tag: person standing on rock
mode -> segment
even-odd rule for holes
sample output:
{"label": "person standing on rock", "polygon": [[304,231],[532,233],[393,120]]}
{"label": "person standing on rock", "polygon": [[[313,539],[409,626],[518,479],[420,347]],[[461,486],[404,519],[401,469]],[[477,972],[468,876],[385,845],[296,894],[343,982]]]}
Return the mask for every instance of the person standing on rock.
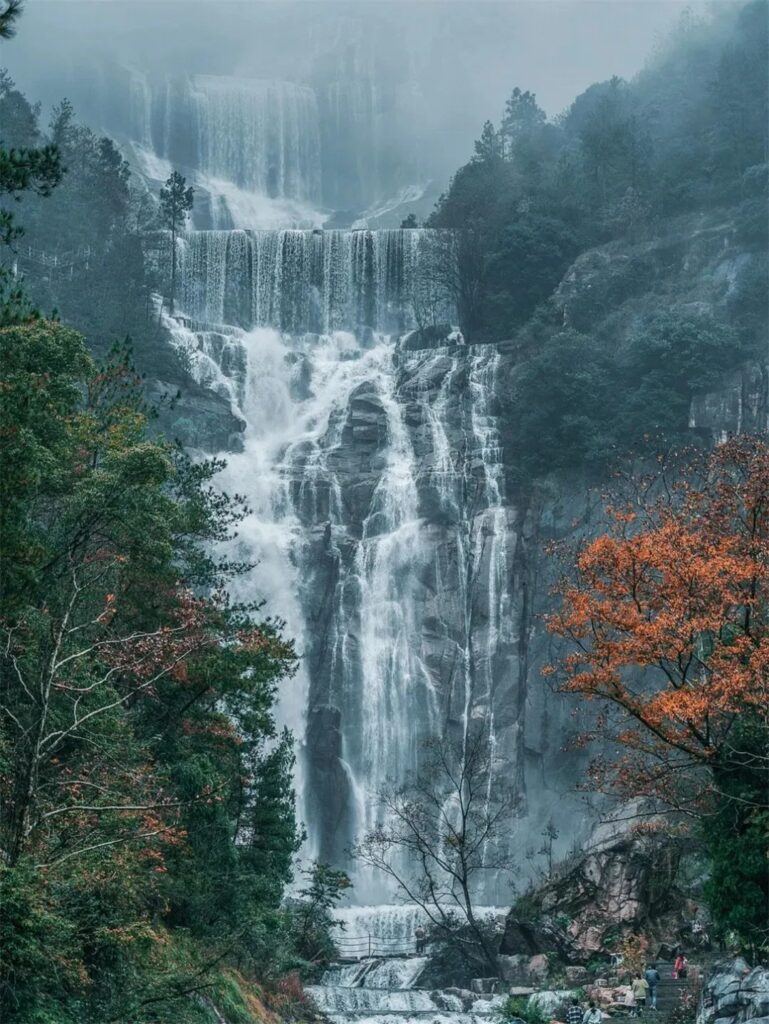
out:
{"label": "person standing on rock", "polygon": [[634,1012],[636,1016],[641,1016],[646,1006],[647,998],[649,991],[649,985],[645,978],[639,972],[634,977],[631,984],[631,989],[634,1002]]}
{"label": "person standing on rock", "polygon": [[574,997],[571,1002],[566,1014],[566,1024],[582,1024],[583,1020],[583,1011],[580,1005],[578,998]]}
{"label": "person standing on rock", "polygon": [[582,1019],[582,1024],[602,1024],[603,1018],[602,1012],[596,1005],[595,1000],[590,1000],[588,1009],[585,1012]]}
{"label": "person standing on rock", "polygon": [[414,933],[416,941],[416,951],[417,955],[421,955],[424,952],[426,939],[426,931],[424,927],[419,924],[416,928]]}
{"label": "person standing on rock", "polygon": [[648,985],[649,991],[649,1004],[651,1009],[656,1011],[657,1007],[657,989],[660,979],[660,975],[654,962],[647,967],[645,974],[645,979]]}

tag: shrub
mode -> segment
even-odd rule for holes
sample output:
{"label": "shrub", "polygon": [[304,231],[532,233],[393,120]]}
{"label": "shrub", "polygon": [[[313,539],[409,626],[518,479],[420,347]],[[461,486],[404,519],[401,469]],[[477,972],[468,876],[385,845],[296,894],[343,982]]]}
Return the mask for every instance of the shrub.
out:
{"label": "shrub", "polygon": [[541,1007],[527,998],[515,996],[508,996],[497,1012],[499,1017],[504,1021],[521,1020],[529,1024],[547,1024],[550,1018]]}

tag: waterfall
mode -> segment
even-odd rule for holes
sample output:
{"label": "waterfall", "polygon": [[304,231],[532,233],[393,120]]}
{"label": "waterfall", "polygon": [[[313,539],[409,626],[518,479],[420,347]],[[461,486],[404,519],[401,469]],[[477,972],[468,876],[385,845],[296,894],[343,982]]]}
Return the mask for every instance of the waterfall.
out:
{"label": "waterfall", "polygon": [[188,233],[183,242],[181,305],[186,315],[194,320],[243,326],[268,326],[291,333],[372,330],[396,334],[414,326],[413,291],[420,262],[429,258],[424,231],[413,229],[339,231],[293,230],[267,231],[197,231]]}
{"label": "waterfall", "polygon": [[[411,1024],[427,1016],[444,1024],[480,1024],[493,1018],[503,1001],[503,996],[485,997],[457,989],[439,990],[425,988],[421,982],[430,963],[429,955],[393,955],[385,953],[334,965],[326,970],[319,985],[309,986],[306,990],[319,1010],[337,1024],[353,1024],[362,1020],[377,1024]],[[341,954],[368,940],[377,948],[386,949],[387,943],[398,944],[402,949],[414,944],[414,928],[428,923],[427,915],[416,906],[384,906],[345,908],[334,912],[340,933],[335,937]],[[503,920],[504,912],[496,907],[478,908],[482,918]]]}
{"label": "waterfall", "polygon": [[282,197],[317,201],[320,197],[320,161],[317,105],[314,92],[306,87],[282,81],[262,81],[253,79],[197,75],[191,81],[191,98],[196,120],[199,149],[199,169],[212,178],[228,180],[243,189],[275,197]]}
{"label": "waterfall", "polygon": [[128,69],[129,95],[129,122],[131,136],[143,147],[147,150],[152,150],[152,96],[150,86],[146,75],[135,69]]}
{"label": "waterfall", "polygon": [[134,69],[129,70],[129,130],[132,138],[157,158],[196,172],[199,178],[268,197],[320,202],[321,191],[319,116],[315,94],[311,88],[291,82],[208,75],[166,76],[157,81]]}
{"label": "waterfall", "polygon": [[[236,598],[265,601],[271,613],[284,620],[302,658],[299,676],[285,686],[280,715],[300,741],[297,789],[313,857],[351,868],[346,851],[380,820],[382,787],[399,784],[419,769],[425,740],[446,734],[465,735],[472,720],[484,720],[502,778],[509,769],[503,760],[520,749],[516,722],[497,713],[515,645],[509,593],[515,523],[506,499],[497,397],[500,354],[497,345],[449,346],[410,351],[399,339],[413,323],[407,300],[430,253],[428,232],[416,230],[360,231],[190,231],[181,245],[181,319],[165,321],[198,380],[226,397],[246,424],[243,451],[230,454],[220,482],[225,489],[245,495],[250,509],[232,556],[258,566],[236,583]],[[373,903],[389,895],[380,878],[356,865],[356,899]],[[495,900],[493,882],[483,897]],[[404,931],[414,935],[410,917]]]}

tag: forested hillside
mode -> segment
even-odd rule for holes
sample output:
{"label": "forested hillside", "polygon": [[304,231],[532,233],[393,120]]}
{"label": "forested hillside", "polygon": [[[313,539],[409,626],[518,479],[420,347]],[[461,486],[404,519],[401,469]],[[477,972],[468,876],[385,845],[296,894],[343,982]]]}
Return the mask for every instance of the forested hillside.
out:
{"label": "forested hillside", "polygon": [[687,436],[691,398],[716,388],[733,368],[752,359],[765,360],[767,324],[767,68],[766,4],[759,0],[740,8],[731,7],[707,24],[689,14],[636,80],[615,79],[590,86],[561,117],[549,121],[530,92],[514,89],[498,127],[487,121],[470,162],[459,170],[427,223],[456,230],[459,274],[450,282],[466,335],[473,341],[514,338],[522,365],[510,381],[510,429],[528,474],[585,464],[601,467],[612,450],[624,450],[654,432],[675,440]]}

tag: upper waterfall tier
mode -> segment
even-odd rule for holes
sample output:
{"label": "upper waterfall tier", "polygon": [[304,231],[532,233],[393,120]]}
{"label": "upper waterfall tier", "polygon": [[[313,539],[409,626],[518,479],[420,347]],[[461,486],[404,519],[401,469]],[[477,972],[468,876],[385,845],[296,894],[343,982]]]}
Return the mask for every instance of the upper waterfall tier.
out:
{"label": "upper waterfall tier", "polygon": [[[385,333],[399,333],[415,325],[415,311],[427,263],[435,258],[429,232],[412,228],[374,231],[217,231],[189,232],[180,245],[181,307],[190,319],[216,324],[229,323],[246,328],[268,326],[292,333],[326,333],[337,330],[359,331],[364,328]],[[448,320],[450,311],[443,309],[442,316]]]}
{"label": "upper waterfall tier", "polygon": [[150,151],[176,165],[186,167],[212,179],[230,182],[242,189],[274,197],[316,201],[320,198],[320,140],[317,102],[313,89],[290,82],[204,75],[165,78],[161,83],[152,83],[146,76],[135,71],[130,78],[130,135]]}

